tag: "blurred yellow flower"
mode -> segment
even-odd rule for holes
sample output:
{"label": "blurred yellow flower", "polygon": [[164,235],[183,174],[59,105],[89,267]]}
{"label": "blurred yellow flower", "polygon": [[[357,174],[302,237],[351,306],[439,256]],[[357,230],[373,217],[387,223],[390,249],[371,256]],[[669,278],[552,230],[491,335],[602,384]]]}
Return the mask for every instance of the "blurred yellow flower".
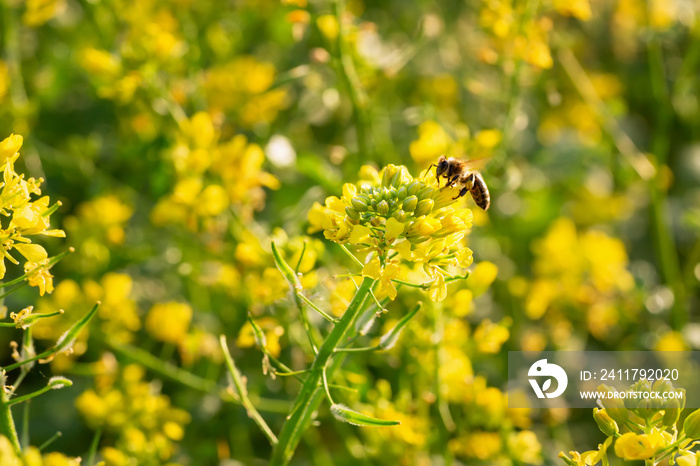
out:
{"label": "blurred yellow flower", "polygon": [[553,8],[560,14],[567,16],[572,16],[587,22],[592,16],[591,8],[589,0],[553,0]]}
{"label": "blurred yellow flower", "polygon": [[[266,316],[254,320],[263,332],[265,339],[265,348],[275,357],[279,356],[281,350],[280,339],[284,333],[284,329],[275,318]],[[254,347],[256,343],[255,338],[254,330],[250,322],[246,321],[240,331],[236,341],[236,345],[242,348],[247,348]]]}
{"label": "blurred yellow flower", "polygon": [[40,26],[61,13],[66,10],[66,4],[65,0],[26,0],[26,9],[22,19],[25,24],[32,27],[36,27]]}
{"label": "blurred yellow flower", "polygon": [[454,151],[450,150],[455,142],[439,124],[433,121],[427,121],[420,124],[418,128],[418,134],[419,138],[411,143],[409,147],[410,155],[419,166],[423,166],[434,162],[442,155],[452,154]]}
{"label": "blurred yellow flower", "polygon": [[655,351],[688,351],[689,348],[682,335],[680,332],[674,331],[669,330],[661,335],[654,348]]}
{"label": "blurred yellow flower", "polygon": [[321,32],[329,41],[333,41],[337,38],[339,31],[339,25],[334,15],[321,15],[317,18],[316,22],[318,27]]}
{"label": "blurred yellow flower", "polygon": [[2,102],[4,98],[7,93],[10,83],[9,72],[7,65],[3,60],[0,60],[0,102]]}
{"label": "blurred yellow flower", "polygon": [[178,343],[184,339],[188,331],[193,312],[192,308],[189,304],[180,302],[169,302],[165,303],[157,303],[151,308],[146,317],[145,324],[145,328],[149,334],[158,340],[169,343]]}
{"label": "blurred yellow flower", "polygon": [[185,425],[190,422],[190,415],[185,411],[171,406],[169,397],[161,394],[155,385],[142,381],[144,373],[141,367],[134,365],[126,365],[121,371],[115,385],[102,387],[97,391],[90,389],[83,392],[76,400],[76,406],[91,428],[101,428],[111,436],[113,445],[105,445],[101,450],[102,456],[118,464],[161,464],[173,456],[177,447],[176,442],[181,438]]}
{"label": "blurred yellow flower", "polygon": [[503,447],[503,442],[500,433],[496,432],[475,432],[461,436],[458,438],[450,440],[448,445],[450,450],[456,455],[479,460],[484,461],[491,459],[501,452]]}
{"label": "blurred yellow flower", "polygon": [[484,319],[475,330],[473,338],[477,346],[478,351],[485,354],[498,354],[502,345],[508,340],[510,333],[507,327],[502,323],[494,323],[489,319]]}
{"label": "blurred yellow flower", "polygon": [[527,431],[513,432],[508,436],[507,443],[508,448],[513,458],[520,462],[527,464],[542,464],[542,447],[535,433],[529,430]]}

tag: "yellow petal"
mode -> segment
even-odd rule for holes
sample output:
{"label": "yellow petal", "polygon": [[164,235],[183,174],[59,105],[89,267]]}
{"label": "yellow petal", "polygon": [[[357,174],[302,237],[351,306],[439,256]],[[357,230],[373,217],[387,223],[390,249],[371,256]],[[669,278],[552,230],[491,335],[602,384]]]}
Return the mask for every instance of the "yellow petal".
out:
{"label": "yellow petal", "polygon": [[371,232],[370,228],[362,225],[355,225],[349,237],[348,241],[352,244],[358,244],[365,241],[369,236]]}
{"label": "yellow petal", "polygon": [[444,281],[444,278],[441,274],[437,273],[432,285],[431,286],[429,292],[429,297],[433,302],[437,302],[442,301],[447,297],[447,287]]}
{"label": "yellow petal", "polygon": [[41,262],[48,258],[48,255],[46,251],[42,246],[35,244],[23,244],[15,244],[14,247],[21,254],[30,262]]}
{"label": "yellow petal", "polygon": [[15,155],[22,145],[23,141],[23,137],[20,135],[11,134],[11,135],[3,140],[0,144],[0,161],[3,161]]}
{"label": "yellow petal", "polygon": [[393,218],[388,219],[386,223],[386,231],[385,235],[387,243],[391,243],[398,238],[398,237],[402,232],[403,234],[404,224]]}
{"label": "yellow petal", "polygon": [[368,277],[375,279],[379,279],[381,275],[381,264],[379,258],[375,258],[364,266],[362,271],[362,275]]}

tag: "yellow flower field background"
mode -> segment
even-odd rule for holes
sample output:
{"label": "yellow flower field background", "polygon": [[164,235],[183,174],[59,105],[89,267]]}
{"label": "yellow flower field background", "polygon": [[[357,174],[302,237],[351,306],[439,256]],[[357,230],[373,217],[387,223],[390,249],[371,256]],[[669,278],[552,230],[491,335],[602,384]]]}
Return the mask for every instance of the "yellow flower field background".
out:
{"label": "yellow flower field background", "polygon": [[[579,350],[700,350],[700,92],[700,3],[696,0],[483,0],[476,1],[324,0],[3,0],[0,5],[0,280],[0,382],[0,465],[103,465],[109,466],[283,464],[519,465],[700,464],[693,440],[700,437],[700,413],[680,405],[509,410],[506,391],[508,351]],[[491,194],[486,212],[436,174],[441,155],[474,161]]]}

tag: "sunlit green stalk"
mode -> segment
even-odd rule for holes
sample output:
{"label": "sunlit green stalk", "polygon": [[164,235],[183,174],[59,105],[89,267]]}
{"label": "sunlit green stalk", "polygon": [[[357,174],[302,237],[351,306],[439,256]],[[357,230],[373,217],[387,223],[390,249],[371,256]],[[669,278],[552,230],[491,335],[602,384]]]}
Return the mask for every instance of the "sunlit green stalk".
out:
{"label": "sunlit green stalk", "polygon": [[324,395],[321,385],[324,371],[327,371],[327,377],[331,378],[336,365],[331,363],[331,359],[335,351],[343,341],[369,295],[369,291],[374,281],[373,279],[365,277],[344,314],[334,327],[319,349],[305,381],[279,436],[279,442],[274,449],[271,461],[271,465],[284,465],[290,461],[303,433],[309,425],[311,417]]}
{"label": "sunlit green stalk", "polygon": [[[671,326],[676,330],[680,330],[687,321],[687,313],[685,309],[685,293],[679,259],[671,222],[667,209],[667,203],[664,190],[660,188],[660,178],[663,172],[658,169],[656,179],[650,181],[651,218],[657,258],[664,281],[673,291],[674,299],[671,315]],[[662,48],[658,36],[648,42],[648,57],[652,90],[656,106],[657,119],[652,138],[652,150],[660,167],[666,164],[670,149],[670,133],[672,124],[671,99],[668,87]]]}

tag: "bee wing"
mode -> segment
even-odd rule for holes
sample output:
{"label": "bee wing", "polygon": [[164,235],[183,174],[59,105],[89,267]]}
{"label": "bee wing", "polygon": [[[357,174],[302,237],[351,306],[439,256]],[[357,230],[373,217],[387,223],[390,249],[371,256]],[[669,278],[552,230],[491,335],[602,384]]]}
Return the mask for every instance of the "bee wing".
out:
{"label": "bee wing", "polygon": [[484,168],[488,162],[492,157],[488,156],[489,157],[482,157],[464,160],[463,163],[465,168],[475,170],[479,170]]}

